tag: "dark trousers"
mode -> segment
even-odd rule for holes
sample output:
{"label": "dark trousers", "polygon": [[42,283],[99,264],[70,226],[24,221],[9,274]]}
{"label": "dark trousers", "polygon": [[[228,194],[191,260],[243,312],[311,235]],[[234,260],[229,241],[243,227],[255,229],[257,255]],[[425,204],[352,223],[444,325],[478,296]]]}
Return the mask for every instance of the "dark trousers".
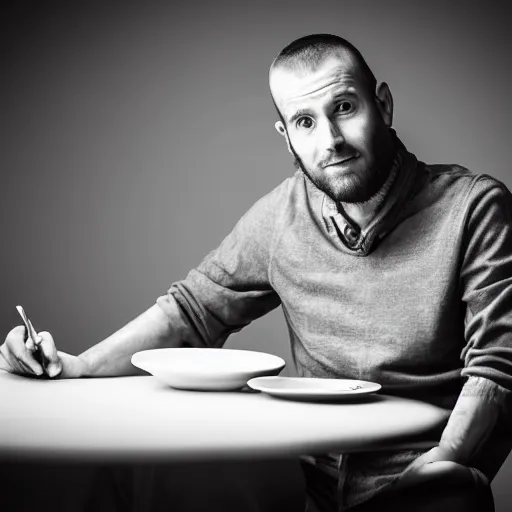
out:
{"label": "dark trousers", "polygon": [[[477,471],[455,463],[438,463],[439,471],[434,472],[427,478],[408,487],[394,489],[393,484],[369,500],[360,504],[349,508],[346,512],[494,512],[494,502],[490,486],[485,476]],[[338,500],[337,479],[309,464],[303,464],[304,475],[306,480],[306,512],[339,512],[340,507]]]}

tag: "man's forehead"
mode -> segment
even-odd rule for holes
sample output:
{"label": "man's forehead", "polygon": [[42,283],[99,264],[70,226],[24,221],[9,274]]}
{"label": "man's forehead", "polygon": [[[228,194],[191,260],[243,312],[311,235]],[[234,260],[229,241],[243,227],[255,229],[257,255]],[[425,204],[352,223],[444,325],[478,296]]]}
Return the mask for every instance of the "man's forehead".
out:
{"label": "man's forehead", "polygon": [[277,106],[280,110],[294,104],[304,102],[329,93],[331,89],[337,89],[347,87],[358,89],[362,80],[361,74],[355,61],[349,53],[345,52],[343,54],[328,57],[315,68],[298,68],[294,69],[282,67],[272,70],[270,77],[270,89]]}

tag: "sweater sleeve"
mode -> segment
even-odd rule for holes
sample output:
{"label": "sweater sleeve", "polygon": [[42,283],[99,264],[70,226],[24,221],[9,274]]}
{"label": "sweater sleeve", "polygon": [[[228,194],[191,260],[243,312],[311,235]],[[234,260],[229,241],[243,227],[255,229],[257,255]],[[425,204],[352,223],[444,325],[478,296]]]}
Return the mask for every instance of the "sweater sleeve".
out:
{"label": "sweater sleeve", "polygon": [[462,377],[482,377],[512,391],[512,196],[505,186],[496,180],[487,176],[482,176],[475,182],[470,194],[471,199],[466,219],[464,248],[460,275],[463,300],[466,304],[465,332],[466,344],[461,355],[465,365],[461,373]]}
{"label": "sweater sleeve", "polygon": [[262,316],[280,305],[280,298],[272,287],[269,278],[268,270],[272,255],[272,250],[280,219],[286,204],[287,180],[282,184],[257,202],[239,221],[231,232],[218,247],[207,255],[197,268],[190,271],[185,279],[172,284],[166,295],[158,298],[157,303],[167,315],[183,346],[221,347],[229,335],[240,330],[257,318]]}

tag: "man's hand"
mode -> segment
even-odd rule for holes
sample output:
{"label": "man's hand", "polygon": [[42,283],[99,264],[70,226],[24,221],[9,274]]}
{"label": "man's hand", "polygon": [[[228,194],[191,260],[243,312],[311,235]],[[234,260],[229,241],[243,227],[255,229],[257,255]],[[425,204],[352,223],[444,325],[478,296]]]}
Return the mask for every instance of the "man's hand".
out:
{"label": "man's hand", "polygon": [[420,456],[408,466],[393,486],[395,490],[404,487],[409,487],[428,480],[441,479],[447,477],[458,479],[459,477],[461,481],[471,478],[469,468],[463,465],[453,450],[445,446],[439,445],[426,452]]}
{"label": "man's hand", "polygon": [[409,466],[411,469],[418,468],[426,464],[429,464],[435,462],[445,462],[443,461],[461,463],[460,458],[457,457],[454,451],[447,447],[442,445],[439,445],[434,447],[420,456]]}
{"label": "man's hand", "polygon": [[[42,376],[43,370],[41,366],[34,357],[30,348],[32,344],[31,340],[26,342],[26,328],[23,326],[17,326],[9,332],[4,342],[0,347],[0,371],[4,371],[27,376]],[[86,363],[78,357],[57,350],[52,335],[48,332],[43,331],[38,333],[43,339],[41,346],[47,361],[47,371],[50,378],[77,378],[86,374]]]}

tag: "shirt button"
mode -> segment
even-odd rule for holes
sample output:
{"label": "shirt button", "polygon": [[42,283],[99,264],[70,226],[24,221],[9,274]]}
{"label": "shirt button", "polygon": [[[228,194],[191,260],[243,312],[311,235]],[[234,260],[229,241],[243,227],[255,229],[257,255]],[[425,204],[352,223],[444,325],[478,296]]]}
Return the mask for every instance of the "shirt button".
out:
{"label": "shirt button", "polygon": [[348,244],[352,246],[356,245],[359,237],[359,231],[348,225],[346,225],[344,229],[344,235]]}

